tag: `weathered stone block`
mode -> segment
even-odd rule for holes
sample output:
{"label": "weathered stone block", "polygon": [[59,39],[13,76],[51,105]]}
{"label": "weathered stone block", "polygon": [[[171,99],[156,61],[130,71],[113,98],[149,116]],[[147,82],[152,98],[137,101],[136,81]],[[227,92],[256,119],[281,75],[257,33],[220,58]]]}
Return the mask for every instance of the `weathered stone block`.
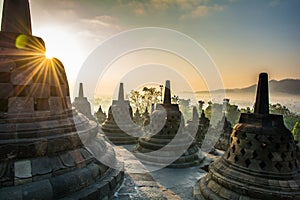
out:
{"label": "weathered stone block", "polygon": [[82,168],[82,167],[86,166],[85,160],[81,154],[79,150],[73,150],[75,151],[70,151],[69,154],[71,155],[75,162],[78,168]]}
{"label": "weathered stone block", "polygon": [[0,195],[1,199],[10,200],[18,200],[22,199],[22,188],[20,187],[10,187],[6,188],[1,188],[0,191]]}
{"label": "weathered stone block", "polygon": [[49,100],[50,111],[53,113],[59,113],[62,111],[63,105],[62,107],[62,102],[60,97],[50,97]]}
{"label": "weathered stone block", "polygon": [[75,166],[75,162],[73,156],[72,158],[71,154],[67,153],[60,155],[60,157],[63,163],[66,167],[73,167]]}
{"label": "weathered stone block", "polygon": [[34,111],[34,101],[32,97],[10,97],[8,103],[8,112],[11,113],[33,113]]}
{"label": "weathered stone block", "polygon": [[32,83],[32,72],[28,70],[27,71],[23,70],[15,70],[11,72],[11,83],[14,85],[31,85]]}
{"label": "weathered stone block", "polygon": [[31,85],[30,94],[31,96],[35,98],[49,98],[50,96],[50,92],[49,85],[47,84],[38,83],[34,83]]}
{"label": "weathered stone block", "polygon": [[20,161],[16,161],[14,164],[15,177],[20,178],[28,178],[32,177],[32,175],[31,170],[32,172],[31,164],[30,160],[24,160]]}
{"label": "weathered stone block", "polygon": [[50,163],[50,161],[48,157],[42,157],[34,159],[32,161],[32,174],[33,176],[37,175],[41,175],[50,173],[52,170]]}
{"label": "weathered stone block", "polygon": [[41,199],[45,200],[49,200],[53,199],[53,195],[52,188],[51,184],[49,180],[41,180],[43,181],[34,182],[23,187],[23,200]]}
{"label": "weathered stone block", "polygon": [[0,99],[7,99],[13,95],[13,85],[9,83],[0,83]]}
{"label": "weathered stone block", "polygon": [[40,156],[44,156],[47,152],[47,146],[48,144],[47,139],[41,139],[41,140],[37,142],[35,146],[36,152],[37,155]]}
{"label": "weathered stone block", "polygon": [[0,72],[10,72],[15,69],[16,65],[14,61],[10,59],[5,58],[1,58],[0,61]]}
{"label": "weathered stone block", "polygon": [[50,109],[49,106],[49,102],[48,98],[41,98],[43,99],[38,98],[40,99],[35,99],[34,102],[34,110],[37,111],[48,111]]}

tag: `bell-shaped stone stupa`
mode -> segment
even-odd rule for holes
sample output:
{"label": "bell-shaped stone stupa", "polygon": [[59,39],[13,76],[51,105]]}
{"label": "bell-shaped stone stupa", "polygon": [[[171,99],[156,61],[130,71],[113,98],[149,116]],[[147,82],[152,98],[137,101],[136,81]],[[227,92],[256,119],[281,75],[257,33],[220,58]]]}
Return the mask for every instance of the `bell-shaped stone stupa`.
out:
{"label": "bell-shaped stone stupa", "polygon": [[128,100],[124,100],[124,90],[123,83],[120,83],[118,98],[118,100],[113,100],[112,104],[109,109],[107,118],[102,125],[102,130],[103,132],[112,143],[117,144],[135,144],[137,141],[137,137],[138,137],[143,134],[142,133],[140,126],[134,123],[133,118],[132,108],[131,107]]}
{"label": "bell-shaped stone stupa", "polygon": [[[201,112],[201,116],[200,119],[196,107],[193,107],[193,112],[192,116],[193,116],[192,120],[188,122],[188,124],[186,127],[186,131],[190,132],[190,133],[194,134],[195,141],[199,148],[201,148],[203,140],[204,140],[205,136],[208,131],[209,125],[210,122],[208,118],[205,117],[204,111]],[[193,133],[196,131],[196,134]]]}
{"label": "bell-shaped stone stupa", "polygon": [[185,131],[184,124],[184,120],[182,114],[179,110],[178,104],[171,104],[171,100],[170,81],[166,81],[164,97],[164,103],[156,106],[156,110],[150,115],[149,136],[140,138],[134,152],[135,154],[143,163],[160,167],[173,167],[180,168],[193,166],[198,164],[202,161],[203,157],[194,141],[194,138],[189,133]]}
{"label": "bell-shaped stone stupa", "polygon": [[196,199],[300,199],[300,177],[299,168],[296,161],[296,147],[291,133],[284,125],[282,116],[269,114],[268,77],[267,73],[260,73],[255,106],[254,114],[246,113],[242,113],[240,117],[239,123],[235,125],[231,135],[231,143],[229,149],[224,153],[222,157],[210,165],[208,174],[199,180],[194,189],[194,195]]}
{"label": "bell-shaped stone stupa", "polygon": [[79,88],[79,92],[78,97],[75,97],[73,104],[77,111],[83,114],[91,120],[95,120],[95,118],[91,113],[91,106],[88,100],[87,101],[87,97],[84,97],[83,86],[82,82],[81,84],[80,82]]}
{"label": "bell-shaped stone stupa", "polygon": [[231,124],[227,119],[227,118],[224,113],[222,120],[217,124],[216,130],[219,134],[220,132],[220,136],[217,142],[214,146],[217,149],[225,151],[229,148],[230,142],[230,137],[232,130]]}
{"label": "bell-shaped stone stupa", "polygon": [[107,118],[105,111],[104,113],[100,104],[98,110],[95,114],[95,116],[100,124],[101,124],[106,120],[106,116]]}
{"label": "bell-shaped stone stupa", "polygon": [[44,43],[42,39],[31,35],[31,28],[29,4],[28,0],[4,0],[2,23],[2,29],[0,33],[0,166],[0,199],[99,199],[111,199],[115,191],[122,181],[124,173],[108,166],[117,167],[113,149],[105,140],[98,135],[98,124],[89,120],[71,108],[68,82],[64,67],[58,59],[46,59]]}

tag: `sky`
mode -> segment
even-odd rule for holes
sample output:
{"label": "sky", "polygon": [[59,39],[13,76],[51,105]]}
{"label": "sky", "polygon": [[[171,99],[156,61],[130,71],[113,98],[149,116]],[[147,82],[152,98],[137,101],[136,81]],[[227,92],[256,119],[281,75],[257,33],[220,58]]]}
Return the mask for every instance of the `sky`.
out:
{"label": "sky", "polygon": [[[158,85],[163,84],[165,79],[171,79],[171,83],[177,91],[191,90],[195,91],[211,89],[219,89],[220,85],[212,83],[220,78],[224,88],[237,88],[246,87],[256,83],[259,72],[268,72],[270,79],[280,80],[287,78],[300,79],[300,0],[294,0],[140,0],[49,0],[30,0],[33,34],[43,38],[46,43],[47,53],[60,59],[64,64],[71,88],[71,94],[77,93],[76,89],[78,82],[82,76],[81,70],[99,47],[104,44],[110,44],[111,39],[127,31],[149,27],[156,27],[170,30],[189,38],[185,43],[175,37],[164,37],[174,46],[191,46],[190,51],[187,47],[185,52],[197,57],[197,49],[192,48],[194,42],[201,46],[199,60],[204,53],[211,61],[218,73],[209,76],[201,72],[195,72],[192,64],[183,56],[178,54],[174,55],[171,51],[162,51],[158,48],[154,49],[135,49],[112,59],[98,79],[95,87],[86,89],[88,95],[111,94],[115,92],[120,81],[125,81],[125,91],[135,89],[148,82]],[[130,44],[124,39],[119,43],[120,48]],[[107,52],[113,52],[119,49],[118,45],[111,49],[107,49]],[[101,60],[107,54],[103,53],[95,56]],[[96,69],[90,69],[91,77]],[[137,81],[144,76],[146,81]],[[90,74],[85,74],[87,80]]]}

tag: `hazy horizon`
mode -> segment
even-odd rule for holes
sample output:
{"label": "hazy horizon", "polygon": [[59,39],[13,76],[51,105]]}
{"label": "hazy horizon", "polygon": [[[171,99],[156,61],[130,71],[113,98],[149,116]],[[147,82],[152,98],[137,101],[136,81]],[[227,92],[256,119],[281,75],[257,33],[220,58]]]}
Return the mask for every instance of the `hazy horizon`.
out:
{"label": "hazy horizon", "polygon": [[[211,60],[220,76],[220,80],[225,88],[242,88],[256,84],[259,72],[268,72],[270,80],[274,79],[279,80],[288,78],[295,79],[300,79],[300,29],[299,14],[300,0],[268,0],[264,1],[256,0],[251,1],[239,0],[202,0],[198,1],[190,0],[156,0],[134,1],[130,0],[112,1],[106,0],[102,1],[92,0],[81,1],[77,0],[31,0],[30,3],[33,34],[44,39],[48,56],[55,56],[63,62],[66,70],[72,96],[76,96],[78,87],[76,83],[80,70],[93,51],[107,41],[117,35],[133,29],[147,27],[156,27],[173,30],[188,37],[201,46]],[[175,91],[184,91],[187,86],[192,91],[206,90],[208,86],[212,89],[220,89],[208,82],[214,82],[215,76],[206,77],[193,72],[193,66],[182,57],[169,51],[143,50],[133,51],[111,60],[111,64],[101,80],[96,87],[101,89],[102,94],[111,94],[119,84],[129,74],[136,79],[149,78],[148,82],[139,85],[129,81],[125,84],[128,88],[135,89],[149,83],[163,84],[166,79],[173,80],[172,86]],[[147,65],[150,69],[152,63],[163,68],[147,73],[137,70]],[[87,96],[99,95],[94,88],[87,87],[86,92]],[[190,46],[181,40],[175,40],[173,46]],[[126,40],[119,44],[119,47],[130,46]],[[113,49],[109,49],[106,51],[118,51],[118,45]],[[183,81],[176,81],[179,76]],[[88,81],[89,73],[84,81]],[[91,70],[90,76],[96,71]],[[191,50],[190,54],[197,54]],[[4,0],[0,0],[1,6]]]}

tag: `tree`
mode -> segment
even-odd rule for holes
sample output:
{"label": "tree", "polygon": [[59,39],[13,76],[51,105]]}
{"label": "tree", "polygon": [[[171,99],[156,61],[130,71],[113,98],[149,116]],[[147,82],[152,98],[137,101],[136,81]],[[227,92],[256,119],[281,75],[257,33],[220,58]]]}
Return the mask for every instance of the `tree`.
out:
{"label": "tree", "polygon": [[178,104],[179,100],[179,96],[173,95],[175,96],[171,97],[171,102],[174,104]]}
{"label": "tree", "polygon": [[283,117],[287,117],[291,115],[292,114],[290,110],[285,106],[280,105],[282,104],[276,103],[278,104],[271,104],[269,105],[269,109],[270,113],[275,114],[283,115]]}
{"label": "tree", "polygon": [[192,107],[190,105],[191,100],[189,99],[184,99],[178,98],[178,102],[179,108],[183,115],[186,120],[191,118],[192,116]]}
{"label": "tree", "polygon": [[204,101],[200,100],[198,101],[199,107],[199,113],[201,114],[202,113],[203,107],[205,103]]}
{"label": "tree", "polygon": [[157,89],[153,87],[147,88],[149,87],[144,87],[142,91],[142,98],[144,101],[142,102],[146,105],[143,105],[149,109],[153,103],[154,104],[159,103],[160,101],[161,92],[156,90]]}
{"label": "tree", "polygon": [[292,131],[293,137],[294,135],[294,140],[297,141],[298,141],[298,145],[300,145],[299,143],[300,141],[300,123],[297,121],[294,126]]}
{"label": "tree", "polygon": [[234,105],[228,104],[226,116],[228,121],[233,125],[234,125],[238,122],[240,115],[241,111],[240,113],[240,110],[239,110],[237,105]]}
{"label": "tree", "polygon": [[152,104],[159,103],[160,101],[161,92],[156,89],[157,88],[152,87],[148,88],[149,87],[145,87],[140,91],[132,90],[129,95],[129,100],[131,104],[133,104],[134,107],[139,109],[140,112],[144,112],[147,107],[149,111],[150,110]]}
{"label": "tree", "polygon": [[[221,104],[216,103],[212,103],[210,100],[208,103],[208,106],[205,111],[204,110],[206,116],[207,116],[208,119],[209,117],[212,126],[216,126],[218,122],[222,119],[223,115],[223,105]],[[214,116],[213,120],[212,117],[212,116]]]}
{"label": "tree", "polygon": [[269,109],[271,114],[277,114],[282,115],[284,119],[284,123],[287,128],[291,131],[292,131],[295,124],[300,121],[300,115],[298,115],[292,112],[285,106],[278,103],[276,104],[271,104],[269,105]]}
{"label": "tree", "polygon": [[132,90],[129,95],[129,99],[130,103],[134,105],[136,109],[137,109],[141,110],[142,98],[142,96],[139,91]]}

